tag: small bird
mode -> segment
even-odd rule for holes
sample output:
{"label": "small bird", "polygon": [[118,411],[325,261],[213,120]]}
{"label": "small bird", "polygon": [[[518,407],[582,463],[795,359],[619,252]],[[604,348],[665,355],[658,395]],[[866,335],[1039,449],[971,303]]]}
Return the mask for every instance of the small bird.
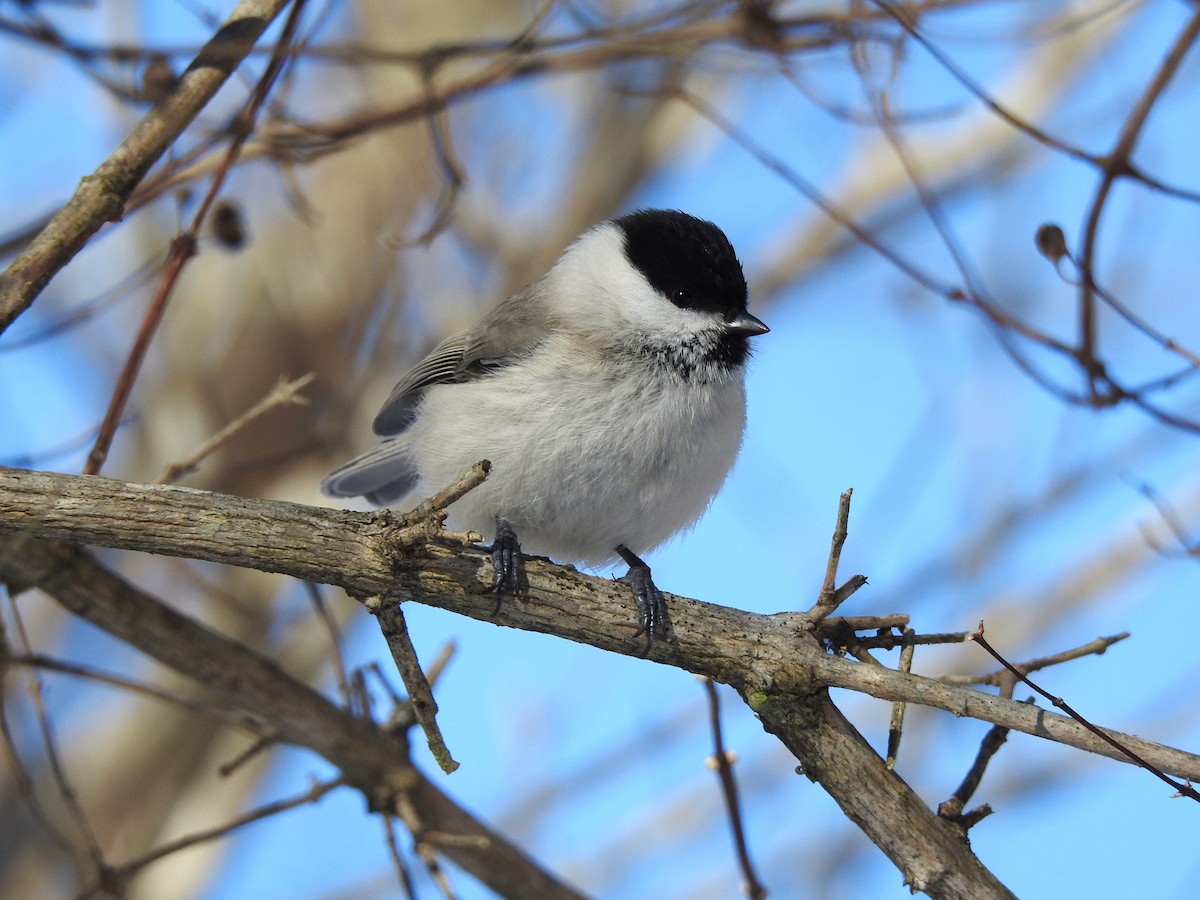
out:
{"label": "small bird", "polygon": [[665,602],[641,556],[696,523],[726,479],[740,448],[746,423],[744,379],[751,338],[770,329],[747,311],[747,285],[734,249],[718,226],[679,211],[646,209],[603,222],[578,237],[545,275],[500,303],[470,328],[447,338],[398,382],[373,422],[382,443],[327,475],[322,492],[335,497],[364,496],[377,505],[392,505],[415,490],[426,496],[452,482],[480,458],[493,463],[488,480],[450,506],[448,525],[491,538],[498,611],[505,595],[526,592],[523,552],[594,568],[623,559],[637,608],[639,634],[647,636],[643,656],[668,629]]}

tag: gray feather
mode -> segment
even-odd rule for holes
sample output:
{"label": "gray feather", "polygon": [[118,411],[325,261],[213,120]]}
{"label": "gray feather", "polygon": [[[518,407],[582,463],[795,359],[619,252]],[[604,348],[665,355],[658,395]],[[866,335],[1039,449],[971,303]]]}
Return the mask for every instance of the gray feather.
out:
{"label": "gray feather", "polygon": [[413,420],[424,389],[432,385],[471,381],[496,371],[529,354],[541,343],[553,321],[545,306],[539,281],[523,289],[499,304],[470,329],[446,338],[396,384],[374,421],[373,428],[376,434],[387,436],[401,434]]}
{"label": "gray feather", "polygon": [[411,423],[424,388],[434,384],[460,380],[458,376],[464,360],[464,352],[468,338],[468,332],[461,332],[447,338],[400,380],[393,389],[374,420],[373,429],[376,434],[385,436],[399,434]]}
{"label": "gray feather", "polygon": [[374,495],[386,496],[396,501],[415,488],[418,478],[418,473],[412,462],[406,441],[392,439],[383,441],[377,446],[344,464],[332,472],[322,481],[321,491],[328,496],[351,497],[366,495],[375,502]]}

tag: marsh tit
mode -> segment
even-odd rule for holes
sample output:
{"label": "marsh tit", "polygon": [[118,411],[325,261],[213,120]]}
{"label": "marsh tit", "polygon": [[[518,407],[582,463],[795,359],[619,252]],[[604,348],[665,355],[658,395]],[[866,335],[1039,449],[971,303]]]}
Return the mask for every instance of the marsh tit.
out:
{"label": "marsh tit", "polygon": [[415,490],[425,496],[451,483],[480,458],[493,463],[488,480],[450,506],[448,525],[491,537],[497,609],[506,594],[524,592],[522,551],[592,568],[623,559],[630,571],[621,580],[632,587],[646,653],[667,628],[664,600],[641,556],[697,522],[723,484],[740,448],[746,420],[744,378],[750,338],[768,332],[767,326],[747,312],[747,284],[733,247],[718,226],[678,211],[643,210],[598,224],[574,241],[545,275],[500,303],[471,328],[447,338],[400,380],[374,420],[374,431],[385,438],[378,446],[335,470],[322,482],[322,491],[336,497],[362,496],[379,505],[392,505]]}

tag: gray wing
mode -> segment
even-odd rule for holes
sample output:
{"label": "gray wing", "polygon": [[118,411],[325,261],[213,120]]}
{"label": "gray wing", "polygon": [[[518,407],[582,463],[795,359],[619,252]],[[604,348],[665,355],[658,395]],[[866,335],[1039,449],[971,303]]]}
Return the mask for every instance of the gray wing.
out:
{"label": "gray wing", "polygon": [[328,496],[339,497],[365,496],[376,505],[385,506],[400,500],[417,486],[418,474],[410,458],[406,441],[402,438],[384,440],[375,447],[347,462],[332,472],[321,482],[320,490]]}
{"label": "gray wing", "polygon": [[461,332],[445,339],[427,356],[404,376],[395,386],[374,420],[373,429],[376,434],[385,436],[399,434],[411,423],[424,388],[434,384],[460,380],[460,373],[464,366],[465,353],[469,332]]}
{"label": "gray wing", "polygon": [[470,329],[447,338],[398,382],[374,421],[374,431],[387,437],[374,448],[346,463],[328,475],[320,487],[326,495],[341,497],[364,496],[376,505],[389,505],[401,499],[417,487],[420,475],[411,458],[408,439],[403,433],[413,419],[424,391],[431,385],[469,381],[499,370],[532,352],[557,325],[545,307],[539,281],[501,303]]}
{"label": "gray wing", "polygon": [[425,388],[437,384],[465,382],[486,376],[527,355],[535,349],[554,326],[539,289],[541,282],[535,282],[499,304],[471,328],[446,338],[397,383],[374,420],[373,429],[376,434],[385,436],[398,435],[411,423]]}

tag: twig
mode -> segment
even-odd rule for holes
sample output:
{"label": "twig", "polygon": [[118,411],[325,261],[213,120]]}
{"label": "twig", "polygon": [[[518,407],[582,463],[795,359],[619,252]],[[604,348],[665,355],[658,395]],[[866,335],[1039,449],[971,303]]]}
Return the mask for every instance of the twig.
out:
{"label": "twig", "polygon": [[[122,881],[137,874],[149,865],[167,856],[192,846],[221,838],[246,825],[297,807],[315,803],[332,791],[347,784],[345,776],[340,776],[331,780],[315,784],[308,790],[294,797],[270,803],[248,811],[217,827],[202,830],[163,844],[146,854],[115,868],[115,873]],[[81,892],[80,897],[90,896],[94,888],[89,888]]]}
{"label": "twig", "polygon": [[159,484],[172,484],[196,469],[202,461],[254,421],[278,407],[306,405],[309,400],[300,392],[316,379],[315,373],[310,373],[291,381],[282,377],[264,398],[204,442],[186,457],[169,465],[155,481]]}
{"label": "twig", "polygon": [[415,888],[410,871],[400,851],[396,837],[396,831],[393,820],[394,817],[385,813],[382,818],[385,835],[385,841],[402,889],[409,900],[416,900]]}
{"label": "twig", "polygon": [[866,582],[866,577],[859,575],[855,575],[839,588],[835,589],[838,568],[842,548],[848,536],[848,519],[853,488],[847,490],[840,496],[838,513],[822,586],[817,601],[805,614],[814,625],[827,617]]}
{"label": "twig", "polygon": [[[894,768],[902,736],[903,725],[907,704],[903,701],[893,702],[888,735],[887,751],[884,764],[890,769]],[[916,645],[911,640],[903,644],[897,669],[907,674],[911,673],[912,663]],[[903,638],[911,638],[914,634],[911,628],[905,628]]]}
{"label": "twig", "polygon": [[[413,705],[394,691],[377,662],[372,662],[368,667],[369,671],[373,672],[388,694],[393,704],[393,710],[385,724],[386,729],[395,732],[404,731],[418,722]],[[456,649],[456,641],[450,640],[442,648],[429,666],[425,668],[425,676],[430,688],[436,687],[437,682]]]}
{"label": "twig", "polygon": [[[1025,674],[1091,655],[1102,655],[1108,648],[1130,636],[1130,632],[1122,632],[1118,634],[1106,637],[1098,637],[1084,644],[1057,653],[1013,665],[1009,668]],[[1003,669],[996,672],[977,676],[955,675],[946,675],[937,679],[947,684],[981,684],[1002,687],[1013,684],[1013,676],[1010,669]],[[966,633],[963,639],[967,641],[976,641],[975,633]]]}
{"label": "twig", "polygon": [[[39,672],[35,669],[29,673],[30,690],[29,695],[41,735],[42,744],[54,784],[67,810],[98,877],[102,878],[110,869],[91,823],[80,802],[74,787],[70,782],[58,748],[58,744],[46,706],[42,679]],[[26,653],[31,653],[31,644],[17,603],[10,596],[10,607],[20,642]],[[15,757],[15,746],[12,751]]]}
{"label": "twig", "polygon": [[449,639],[442,647],[433,661],[427,668],[426,676],[431,686],[435,685],[457,650],[457,642],[453,639]]}
{"label": "twig", "polygon": [[453,759],[436,722],[438,708],[428,681],[421,667],[409,634],[400,603],[376,595],[366,601],[367,609],[375,615],[409,696],[409,703],[418,722],[425,733],[429,748],[440,768],[448,774],[453,773],[460,765]]}
{"label": "twig", "polygon": [[750,858],[738,800],[737,784],[732,772],[732,753],[724,748],[720,718],[719,695],[715,684],[710,677],[698,676],[706,691],[709,707],[709,714],[714,750],[711,760],[720,782],[738,859],[744,878],[744,892],[753,900],[762,900],[768,895],[758,878]]}
{"label": "twig", "polygon": [[484,482],[490,472],[491,462],[486,459],[480,459],[452,484],[423,501],[405,516],[414,519],[419,519],[427,516],[434,512],[441,511],[464,496],[470,491]]}
{"label": "twig", "polygon": [[218,774],[222,777],[229,777],[248,762],[278,743],[274,736],[264,735],[255,740],[252,744],[228,761],[218,766]]}
{"label": "twig", "polygon": [[840,497],[837,519],[831,543],[831,549],[828,557],[825,575],[821,591],[821,600],[831,597],[835,587],[838,566],[843,545],[848,536],[848,519],[850,503],[853,489],[847,489]]}
{"label": "twig", "polygon": [[232,139],[188,230],[172,238],[169,258],[130,352],[119,376],[94,445],[84,468],[84,474],[95,475],[100,471],[107,457],[118,425],[146,355],[183,269],[196,253],[201,229],[215,200],[252,129],[258,113],[288,57],[286,51],[294,37],[305,0],[292,0],[292,9],[276,44],[270,61],[243,108],[235,118]]}
{"label": "twig", "polygon": [[255,41],[287,4],[288,0],[242,0],[180,78],[177,89],[165,100],[151,109],[93,174],[84,178],[73,196],[0,276],[0,334],[29,306],[54,275],[66,265],[105,223],[120,218],[126,210],[126,202],[145,174],[183,132],[251,50]]}
{"label": "twig", "polygon": [[908,626],[911,618],[906,614],[889,614],[878,616],[849,616],[829,617],[821,623],[821,629],[835,631],[842,630],[855,631],[898,628],[902,629]]}
{"label": "twig", "polygon": [[305,587],[313,607],[329,633],[334,675],[346,709],[351,709],[352,699],[351,690],[341,646],[341,635],[337,622],[330,613],[319,588],[315,583],[305,581]]}
{"label": "twig", "polygon": [[1001,726],[992,726],[985,735],[973,763],[962,781],[951,797],[938,805],[938,815],[959,825],[965,833],[975,824],[993,811],[986,804],[967,814],[963,814],[966,804],[978,788],[988,764],[1006,740],[1009,730]]}
{"label": "twig", "polygon": [[885,634],[870,636],[861,636],[855,635],[847,642],[847,646],[852,644],[866,650],[891,650],[896,648],[923,645],[941,645],[963,643],[970,640],[970,633],[964,632],[922,634],[907,632],[901,635]]}
{"label": "twig", "polygon": [[1188,533],[1186,528],[1174,510],[1166,500],[1162,498],[1151,484],[1144,482],[1137,486],[1140,493],[1152,503],[1187,555],[1196,557],[1200,543],[1192,538]]}
{"label": "twig", "polygon": [[1106,156],[1101,178],[1089,207],[1085,223],[1082,250],[1078,262],[1082,276],[1079,291],[1079,335],[1078,358],[1088,369],[1088,383],[1093,396],[1097,396],[1096,383],[1104,376],[1096,358],[1097,340],[1095,306],[1095,253],[1102,211],[1117,179],[1131,174],[1130,158],[1152,109],[1179,68],[1188,51],[1200,35],[1200,10],[1197,10],[1177,37],[1173,45],[1124,123],[1116,144]]}
{"label": "twig", "polygon": [[1096,726],[1086,719],[1062,699],[1049,693],[1036,684],[998,653],[983,637],[984,627],[982,621],[971,639],[976,642],[1014,676],[1053,704],[1053,705],[1135,764],[1147,770],[1156,777],[1170,785],[1181,795],[1200,802],[1200,794],[1188,784],[1178,781],[1147,761],[1123,743],[1113,738],[1104,730]]}
{"label": "twig", "polygon": [[168,691],[160,687],[35,653],[13,655],[6,661],[13,666],[26,666],[86,679],[179,706],[183,709],[214,717],[235,725],[246,727],[250,725],[244,717],[231,713],[223,706]]}
{"label": "twig", "polygon": [[456,895],[443,868],[439,862],[432,846],[427,840],[417,840],[415,847],[416,852],[423,861],[430,876],[441,892],[442,896],[448,900],[455,900]]}
{"label": "twig", "polygon": [[7,667],[13,661],[1,618],[0,618],[0,734],[8,759],[8,770],[12,775],[18,795],[24,800],[29,812],[41,829],[68,857],[74,854],[76,849],[70,838],[59,829],[57,818],[49,812],[39,797],[35,785],[19,755],[16,741],[9,723],[8,710],[8,692],[2,678],[7,672]]}

